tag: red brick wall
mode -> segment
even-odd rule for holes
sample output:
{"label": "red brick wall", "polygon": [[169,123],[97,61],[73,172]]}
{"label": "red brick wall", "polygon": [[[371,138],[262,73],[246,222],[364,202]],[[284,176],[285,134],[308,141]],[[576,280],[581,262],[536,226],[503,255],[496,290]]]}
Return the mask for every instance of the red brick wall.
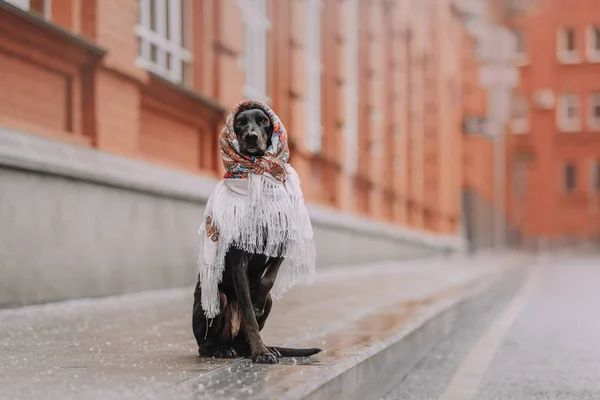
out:
{"label": "red brick wall", "polygon": [[[323,144],[321,154],[312,154],[306,148],[306,43],[307,35],[306,2],[301,0],[268,0],[271,27],[268,34],[268,90],[273,106],[290,132],[293,152],[292,161],[303,179],[305,195],[309,201],[391,222],[446,233],[456,233],[460,212],[460,164],[459,107],[452,99],[458,79],[458,52],[443,51],[460,31],[449,1],[418,3],[359,0],[359,149],[357,174],[350,173],[346,164],[345,101],[347,29],[344,14],[345,0],[324,0],[322,12],[322,90]],[[108,51],[104,57],[94,59],[82,45],[70,44],[75,50],[66,55],[59,47],[70,39],[52,39],[55,47],[45,46],[42,39],[27,45],[22,44],[31,26],[1,9],[0,16],[13,22],[10,41],[0,43],[0,86],[0,110],[0,124],[18,126],[36,135],[52,129],[56,138],[76,141],[103,150],[218,177],[223,171],[217,156],[217,135],[224,118],[221,112],[198,94],[227,110],[241,98],[245,75],[240,63],[244,52],[244,31],[241,11],[234,0],[194,0],[188,14],[193,19],[191,48],[194,58],[191,87],[179,88],[166,84],[137,66],[137,0],[54,0],[51,22],[75,34],[81,34],[93,45]],[[46,28],[36,28],[39,38]],[[20,60],[25,55],[37,60]]]}
{"label": "red brick wall", "polygon": [[[514,189],[514,177],[511,173],[508,180],[510,215],[518,219],[526,236],[555,238],[563,236],[581,237],[600,234],[600,218],[597,196],[590,188],[589,161],[600,159],[600,135],[596,132],[589,132],[587,124],[587,96],[592,92],[600,92],[600,64],[591,63],[587,60],[585,50],[586,30],[591,24],[600,25],[600,7],[595,0],[582,0],[575,2],[567,0],[543,0],[526,12],[514,15],[509,20],[510,26],[525,31],[526,48],[528,64],[520,68],[520,84],[516,92],[527,97],[530,104],[530,133],[526,135],[513,135],[509,141],[509,165],[513,165],[520,159],[526,156],[531,159],[527,171],[525,200],[518,203]],[[550,110],[541,109],[534,104],[535,94],[538,89],[551,89],[556,95],[566,92],[576,93],[580,99],[582,128],[580,132],[566,133],[558,132],[556,120],[556,107]],[[557,30],[566,26],[576,29],[576,46],[581,58],[581,63],[573,65],[562,65],[557,58]],[[574,194],[565,194],[563,189],[562,168],[566,162],[573,162],[577,167],[578,188]]]}
{"label": "red brick wall", "polygon": [[[61,72],[42,67],[23,58],[10,54],[0,53],[0,64],[3,68],[0,77],[0,101],[2,114],[16,120],[25,120],[31,123],[55,130],[71,130],[67,108],[67,101],[70,96],[70,77],[65,75]],[[19,79],[22,75],[27,75],[27,79]]]}
{"label": "red brick wall", "polygon": [[83,136],[83,83],[82,64],[86,62],[94,63],[90,57],[70,43],[64,42],[56,32],[44,33],[41,29],[5,9],[0,9],[0,69],[0,123],[6,126],[32,132],[78,143],[86,143],[90,139]]}
{"label": "red brick wall", "polygon": [[150,107],[143,107],[140,115],[141,123],[140,130],[141,132],[139,144],[140,151],[149,158],[157,162],[175,165],[190,169],[196,168],[200,155],[200,136],[197,128],[184,122],[161,113],[160,108]]}

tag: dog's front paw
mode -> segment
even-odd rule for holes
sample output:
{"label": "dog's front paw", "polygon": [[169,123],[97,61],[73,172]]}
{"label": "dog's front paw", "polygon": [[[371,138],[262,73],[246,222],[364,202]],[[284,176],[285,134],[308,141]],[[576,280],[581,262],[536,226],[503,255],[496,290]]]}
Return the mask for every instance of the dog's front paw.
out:
{"label": "dog's front paw", "polygon": [[276,354],[265,347],[263,345],[263,347],[259,352],[253,353],[251,357],[253,362],[257,363],[270,364],[277,364],[278,362],[278,358]]}

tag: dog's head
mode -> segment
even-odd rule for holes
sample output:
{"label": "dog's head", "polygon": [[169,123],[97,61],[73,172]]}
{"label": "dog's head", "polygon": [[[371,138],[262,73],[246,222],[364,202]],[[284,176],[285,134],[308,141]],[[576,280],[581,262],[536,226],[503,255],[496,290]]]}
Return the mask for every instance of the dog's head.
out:
{"label": "dog's head", "polygon": [[271,140],[271,136],[273,132],[273,124],[266,112],[259,108],[253,108],[241,111],[236,114],[234,120],[234,129],[240,148],[242,154],[254,156],[263,156],[270,145]]}

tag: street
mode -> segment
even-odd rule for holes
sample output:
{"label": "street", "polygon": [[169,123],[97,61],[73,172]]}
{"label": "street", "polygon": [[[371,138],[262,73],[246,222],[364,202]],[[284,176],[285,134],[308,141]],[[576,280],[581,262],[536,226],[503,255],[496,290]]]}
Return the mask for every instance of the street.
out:
{"label": "street", "polygon": [[[478,257],[435,258],[325,269],[319,273],[314,284],[295,288],[274,305],[273,314],[261,334],[266,343],[297,347],[323,347],[323,353],[307,359],[287,359],[276,365],[255,364],[243,359],[216,359],[199,357],[190,326],[193,287],[164,290],[93,299],[80,299],[43,305],[0,310],[0,399],[58,399],[62,400],[153,399],[310,399],[318,392],[326,398],[347,398],[344,393],[352,393],[355,399],[380,398],[435,345],[459,325],[462,315],[478,314],[518,289],[529,259],[516,256],[483,255]],[[459,304],[479,304],[481,299],[487,306],[463,308]]]}
{"label": "street", "polygon": [[598,314],[600,287],[600,257],[570,257],[542,260],[518,293],[506,302],[496,305],[483,316],[464,325],[432,350],[393,391],[383,398],[386,400],[430,399],[451,400],[479,400],[600,399],[600,321]]}

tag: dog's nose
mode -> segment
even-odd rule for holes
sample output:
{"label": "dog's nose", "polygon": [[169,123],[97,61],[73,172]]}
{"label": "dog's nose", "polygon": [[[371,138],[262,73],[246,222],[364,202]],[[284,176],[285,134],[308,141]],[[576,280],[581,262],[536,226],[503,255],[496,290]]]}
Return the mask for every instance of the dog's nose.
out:
{"label": "dog's nose", "polygon": [[248,132],[246,136],[246,140],[249,142],[257,142],[258,138],[258,134],[255,132]]}

